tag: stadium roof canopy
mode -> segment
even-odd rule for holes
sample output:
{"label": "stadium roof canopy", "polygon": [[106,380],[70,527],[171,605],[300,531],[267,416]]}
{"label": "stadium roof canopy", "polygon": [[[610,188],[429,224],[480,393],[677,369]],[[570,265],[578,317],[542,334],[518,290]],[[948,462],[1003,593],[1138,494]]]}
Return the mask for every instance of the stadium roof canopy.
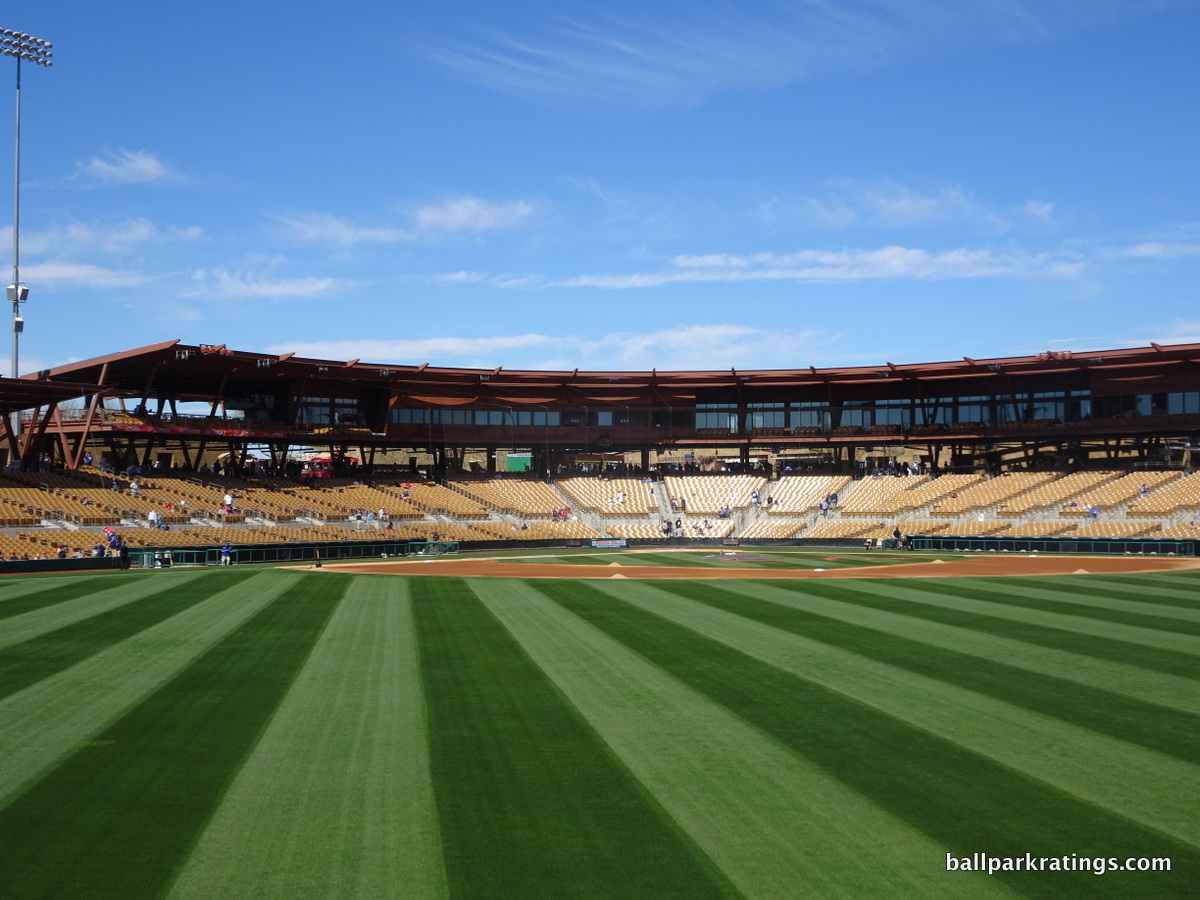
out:
{"label": "stadium roof canopy", "polygon": [[1200,344],[1166,345],[1082,352],[1052,351],[1036,355],[912,364],[887,362],[872,366],[780,369],[735,369],[703,371],[561,371],[460,368],[326,360],[232,350],[223,345],[186,345],[174,340],[49,369],[35,376],[40,381],[103,384],[115,395],[170,396],[179,401],[209,401],[236,386],[236,393],[276,391],[282,379],[309,383],[328,382],[377,388],[432,403],[567,403],[586,402],[637,405],[666,401],[673,406],[709,389],[897,386],[897,382],[976,385],[981,393],[1016,379],[1032,385],[1040,376],[1062,383],[1073,379],[1095,388],[1107,385],[1122,391],[1136,381],[1183,384],[1200,376]]}

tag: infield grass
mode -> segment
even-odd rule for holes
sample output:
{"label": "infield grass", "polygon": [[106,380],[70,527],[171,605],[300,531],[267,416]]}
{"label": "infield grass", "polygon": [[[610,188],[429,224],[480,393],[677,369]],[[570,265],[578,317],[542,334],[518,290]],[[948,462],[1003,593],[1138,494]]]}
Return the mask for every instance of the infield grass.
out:
{"label": "infield grass", "polygon": [[[0,579],[0,896],[22,898],[415,897],[419,898],[1192,897],[1200,872],[1200,576],[1188,571],[1142,576],[798,581],[673,581],[434,578],[240,568]],[[947,872],[946,853],[957,857],[1171,858],[1170,872]],[[573,562],[697,566],[694,553],[611,554],[562,553]],[[766,567],[852,564],[863,557],[831,552],[771,556]]]}

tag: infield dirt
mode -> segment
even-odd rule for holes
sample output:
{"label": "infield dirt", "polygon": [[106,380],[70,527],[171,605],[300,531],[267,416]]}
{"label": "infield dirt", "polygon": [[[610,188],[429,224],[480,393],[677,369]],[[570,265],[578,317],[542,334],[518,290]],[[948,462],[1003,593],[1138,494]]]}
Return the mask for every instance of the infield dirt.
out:
{"label": "infield dirt", "polygon": [[833,568],[821,571],[810,568],[791,569],[739,567],[735,568],[627,565],[617,562],[601,565],[523,562],[515,562],[489,557],[472,558],[402,559],[347,563],[326,563],[322,568],[329,572],[503,578],[611,579],[615,578],[697,580],[731,579],[864,578],[921,578],[942,577],[1144,573],[1200,568],[1200,559],[1182,558],[1026,555],[1021,554],[945,560],[933,559],[911,563]]}

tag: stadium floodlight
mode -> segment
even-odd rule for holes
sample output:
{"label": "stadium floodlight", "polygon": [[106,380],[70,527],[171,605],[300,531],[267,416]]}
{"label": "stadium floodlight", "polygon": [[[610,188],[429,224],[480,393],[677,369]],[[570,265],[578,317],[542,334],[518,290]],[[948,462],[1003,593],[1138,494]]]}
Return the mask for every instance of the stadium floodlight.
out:
{"label": "stadium floodlight", "polygon": [[0,53],[16,59],[16,84],[14,158],[14,206],[12,235],[13,241],[13,274],[12,281],[6,292],[7,298],[12,304],[12,350],[11,367],[12,377],[19,377],[19,335],[23,330],[24,322],[20,314],[20,304],[28,298],[28,288],[20,281],[19,260],[19,233],[20,211],[19,199],[20,177],[21,75],[21,63],[24,61],[47,67],[52,67],[52,44],[48,41],[9,29],[0,29]]}

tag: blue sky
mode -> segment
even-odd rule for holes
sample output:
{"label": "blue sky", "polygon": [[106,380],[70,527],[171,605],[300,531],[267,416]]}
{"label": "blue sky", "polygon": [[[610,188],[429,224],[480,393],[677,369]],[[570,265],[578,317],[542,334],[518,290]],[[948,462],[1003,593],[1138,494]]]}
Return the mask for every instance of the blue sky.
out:
{"label": "blue sky", "polygon": [[[1194,0],[896,0],[501,3],[138,2],[66,0],[7,9],[0,24],[54,42],[54,68],[22,66],[21,279],[31,288],[20,358],[23,372],[169,339],[370,362],[521,368],[698,369],[867,365],[1200,341],[1200,56],[1200,13]],[[0,149],[0,219],[10,209],[15,61],[0,57]]]}

